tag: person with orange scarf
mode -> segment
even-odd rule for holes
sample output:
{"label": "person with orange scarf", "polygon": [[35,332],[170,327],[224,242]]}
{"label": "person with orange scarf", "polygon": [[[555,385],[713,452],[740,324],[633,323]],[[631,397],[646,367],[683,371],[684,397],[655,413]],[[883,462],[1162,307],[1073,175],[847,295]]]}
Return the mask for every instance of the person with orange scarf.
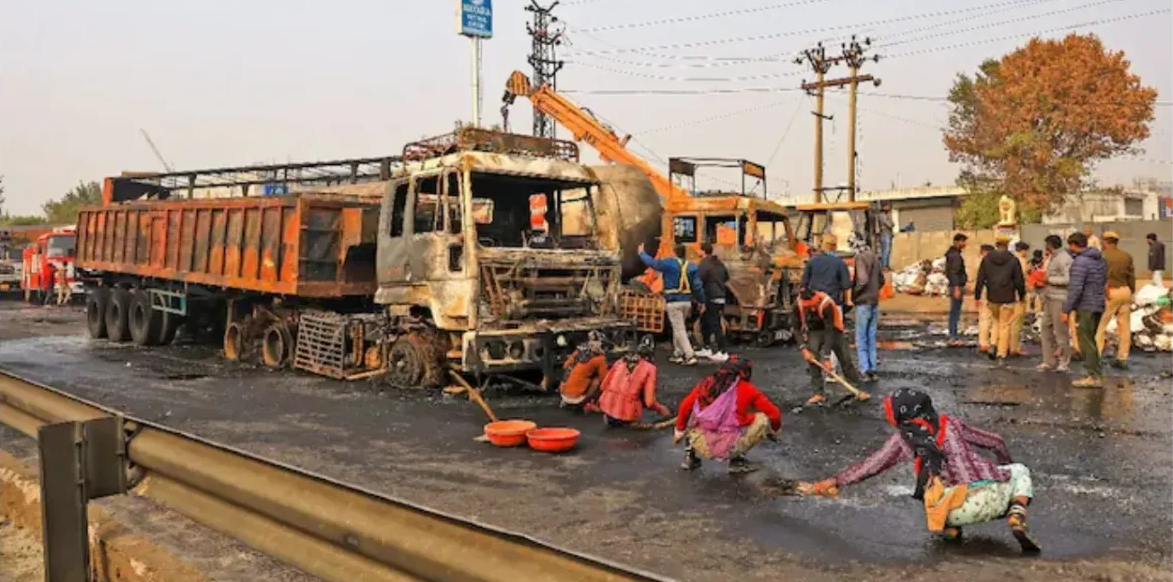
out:
{"label": "person with orange scarf", "polygon": [[[842,309],[829,294],[807,288],[803,289],[795,306],[797,313],[795,334],[801,341],[800,350],[809,350],[816,359],[827,359],[827,369],[831,368],[829,358],[833,354],[838,361],[847,380],[854,385],[859,384],[862,379],[851,358],[845,333],[846,329]],[[822,405],[826,399],[824,385],[824,368],[813,362],[808,363],[810,381],[813,394],[807,401],[806,405]],[[874,372],[869,371],[867,379],[875,381],[876,377]]]}
{"label": "person with orange scarf", "polygon": [[[1012,532],[1025,553],[1034,553],[1042,550],[1027,526],[1027,508],[1034,496],[1028,467],[1013,462],[1003,439],[996,434],[973,427],[958,419],[937,413],[928,394],[912,389],[901,389],[886,397],[883,405],[887,421],[897,430],[880,449],[867,458],[845,469],[832,478],[812,483],[800,483],[797,488],[800,494],[836,497],[841,487],[858,483],[884,472],[900,463],[911,460],[916,483],[912,497],[924,503],[928,529],[948,540],[960,540],[962,526],[991,521],[1005,517]],[[986,449],[994,455],[996,462],[978,453],[976,449]]]}

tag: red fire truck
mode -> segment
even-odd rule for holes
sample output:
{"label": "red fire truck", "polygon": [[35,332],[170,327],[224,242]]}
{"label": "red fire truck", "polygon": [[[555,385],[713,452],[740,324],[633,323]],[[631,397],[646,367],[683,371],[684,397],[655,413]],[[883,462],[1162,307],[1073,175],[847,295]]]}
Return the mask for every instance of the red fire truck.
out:
{"label": "red fire truck", "polygon": [[78,279],[75,267],[76,226],[65,226],[41,235],[30,245],[24,249],[22,260],[22,284],[26,301],[43,303],[50,302],[55,295],[54,274],[59,270],[65,270],[66,279],[76,299],[84,296],[84,288]]}

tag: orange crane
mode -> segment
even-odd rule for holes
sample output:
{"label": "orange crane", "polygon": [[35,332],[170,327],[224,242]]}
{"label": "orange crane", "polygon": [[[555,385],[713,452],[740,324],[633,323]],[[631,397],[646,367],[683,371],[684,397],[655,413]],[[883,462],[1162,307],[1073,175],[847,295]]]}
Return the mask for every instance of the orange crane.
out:
{"label": "orange crane", "polygon": [[[800,270],[806,247],[794,234],[784,207],[772,201],[744,195],[744,176],[751,176],[765,183],[765,168],[745,160],[672,158],[669,172],[691,177],[699,164],[741,168],[743,175],[742,193],[694,196],[690,191],[673,181],[672,174],[666,175],[625,147],[631,136],[621,137],[588,110],[579,106],[547,86],[534,87],[524,73],[515,70],[507,80],[502,113],[507,123],[508,109],[519,95],[530,100],[534,109],[552,117],[573,134],[575,139],[590,144],[605,161],[635,166],[647,176],[662,199],[664,212],[661,241],[656,253],[660,256],[670,254],[677,241],[695,250],[703,239],[711,241],[735,274],[729,285],[733,303],[725,308],[727,329],[738,335],[751,337],[764,345],[785,337],[791,296],[789,288],[794,275],[782,276]],[[648,318],[636,317],[644,331],[658,331],[662,324],[658,309],[653,309]],[[662,279],[650,270],[638,279],[653,293],[662,287]],[[771,238],[764,256],[747,251],[758,244],[761,233]]]}
{"label": "orange crane", "polygon": [[666,203],[673,200],[691,197],[690,193],[683,188],[671,182],[669,178],[641,157],[628,150],[626,146],[631,136],[620,137],[615,131],[598,120],[588,109],[580,107],[545,85],[534,88],[525,73],[514,71],[507,80],[502,115],[507,120],[508,108],[519,95],[530,99],[535,110],[540,111],[552,117],[572,133],[576,141],[586,142],[594,148],[605,161],[635,166],[647,175],[656,190]]}

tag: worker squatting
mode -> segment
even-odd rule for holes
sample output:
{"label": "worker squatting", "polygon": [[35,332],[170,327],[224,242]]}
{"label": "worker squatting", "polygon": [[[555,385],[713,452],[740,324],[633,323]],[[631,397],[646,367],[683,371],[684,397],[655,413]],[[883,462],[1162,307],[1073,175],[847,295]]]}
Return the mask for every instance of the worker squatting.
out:
{"label": "worker squatting", "polygon": [[[963,526],[1004,519],[1025,552],[1038,552],[1041,548],[1027,526],[1027,509],[1033,497],[1029,468],[1013,461],[1002,437],[936,411],[928,394],[915,390],[901,389],[883,399],[884,416],[895,432],[878,451],[826,479],[796,484],[798,494],[836,497],[840,488],[859,483],[907,461],[913,461],[914,498],[923,503],[928,530],[948,540],[960,540]],[[750,360],[735,355],[723,357],[719,369],[700,380],[680,403],[673,420],[669,408],[656,398],[657,370],[650,338],[622,359],[608,366],[600,336],[593,336],[565,361],[566,376],[560,387],[563,407],[601,413],[607,426],[641,428],[674,425],[673,444],[684,446],[683,470],[697,470],[705,460],[727,462],[730,474],[756,470],[746,454],[765,439],[777,440],[782,424],[781,409],[753,384],[753,367]],[[861,344],[861,369],[856,370],[847,351],[841,302],[874,307],[884,274],[879,258],[866,246],[856,245],[856,273],[850,277],[844,263],[830,252],[837,241],[827,236],[824,251],[808,261],[794,318],[815,389],[807,404],[818,405],[825,401],[823,373],[833,374],[821,358],[834,352],[850,381],[875,380],[874,319],[857,314],[857,336],[872,334],[872,345]],[[683,289],[709,289],[680,252],[675,260],[644,261],[666,274],[665,287],[679,304],[689,300]],[[683,353],[678,339],[672,360],[687,365],[696,354]],[[641,419],[649,408],[663,419],[649,424]],[[843,382],[861,401],[868,395]],[[990,452],[994,459],[978,454],[978,449]]]}

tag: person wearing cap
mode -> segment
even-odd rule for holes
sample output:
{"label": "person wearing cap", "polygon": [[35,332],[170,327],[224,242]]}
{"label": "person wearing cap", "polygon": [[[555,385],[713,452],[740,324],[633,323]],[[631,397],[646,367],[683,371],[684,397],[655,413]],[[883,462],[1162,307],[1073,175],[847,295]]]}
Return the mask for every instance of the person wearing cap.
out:
{"label": "person wearing cap", "polygon": [[815,253],[805,264],[801,281],[801,288],[824,292],[840,305],[851,305],[851,291],[852,283],[850,274],[846,264],[835,252],[837,245],[837,237],[831,233],[825,233],[822,238],[821,251]]}
{"label": "person wearing cap", "polygon": [[[1014,316],[1011,326],[1009,342],[1009,354],[1017,356],[1024,355],[1021,342],[1021,333],[1023,328],[1029,294],[1014,306]],[[1015,244],[1015,252],[1021,268],[1024,282],[1028,279],[1031,271],[1030,256],[1030,244],[1020,241]]]}
{"label": "person wearing cap", "polygon": [[880,262],[882,267],[887,270],[891,270],[890,265],[891,250],[894,233],[895,225],[891,215],[891,203],[886,201],[881,204],[881,211],[877,217],[876,222],[880,235]]}
{"label": "person wearing cap", "polygon": [[1145,238],[1149,248],[1148,257],[1148,267],[1152,274],[1152,284],[1163,287],[1163,283],[1162,276],[1166,259],[1164,243],[1159,241],[1156,233],[1148,233]]}
{"label": "person wearing cap", "polygon": [[1113,231],[1107,231],[1103,235],[1104,248],[1102,253],[1107,266],[1107,290],[1105,316],[1100,320],[1096,333],[1096,347],[1098,352],[1103,353],[1106,329],[1112,318],[1116,318],[1118,342],[1115,358],[1110,364],[1116,369],[1126,369],[1131,345],[1131,308],[1133,296],[1136,290],[1135,268],[1132,256],[1119,248],[1119,235]]}
{"label": "person wearing cap", "polygon": [[[975,300],[975,305],[979,314],[978,337],[979,352],[986,355],[992,346],[996,346],[997,342],[997,326],[992,317],[988,309],[984,308],[980,299]],[[979,265],[989,254],[995,250],[994,246],[990,244],[982,244],[980,247]]]}
{"label": "person wearing cap", "polygon": [[566,375],[559,387],[562,407],[579,411],[598,397],[601,382],[608,371],[608,365],[600,336],[592,330],[588,337],[588,341],[580,345],[568,356],[563,365]]}
{"label": "person wearing cap", "polygon": [[1072,313],[1078,313],[1077,335],[1083,362],[1087,375],[1071,384],[1075,387],[1084,388],[1101,388],[1103,374],[1099,354],[1095,342],[1095,335],[1105,308],[1105,292],[1107,285],[1107,267],[1099,249],[1089,247],[1085,234],[1077,232],[1068,236],[1068,250],[1073,256],[1067,295],[1062,308],[1062,318],[1064,323],[1070,320]]}
{"label": "person wearing cap", "polygon": [[975,287],[975,300],[980,301],[984,292],[986,296],[986,307],[990,312],[992,320],[997,322],[998,332],[996,353],[992,348],[987,355],[992,359],[997,358],[999,365],[1003,365],[1009,352],[1011,330],[1017,303],[1025,301],[1026,296],[1025,281],[1021,265],[1016,257],[1008,249],[1010,238],[1002,233],[996,238],[995,250],[986,256],[979,265]]}

